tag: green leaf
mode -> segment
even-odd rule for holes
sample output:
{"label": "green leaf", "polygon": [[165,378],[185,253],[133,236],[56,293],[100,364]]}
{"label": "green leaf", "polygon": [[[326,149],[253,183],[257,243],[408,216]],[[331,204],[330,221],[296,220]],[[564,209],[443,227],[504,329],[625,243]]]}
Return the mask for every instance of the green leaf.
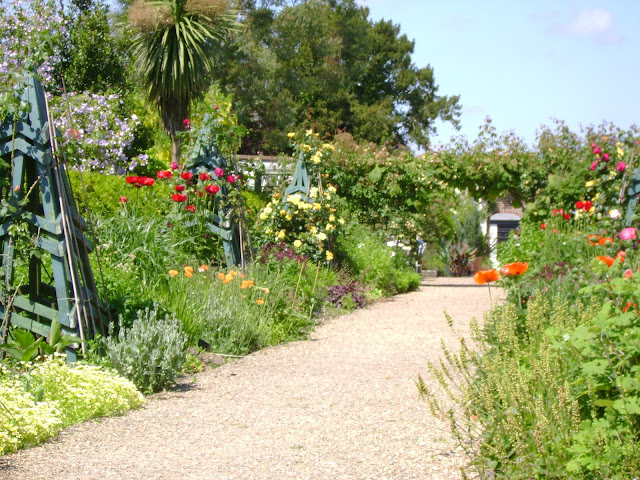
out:
{"label": "green leaf", "polygon": [[50,333],[48,339],[48,341],[49,345],[53,346],[57,344],[60,340],[61,336],[61,325],[55,320],[53,320],[51,326]]}
{"label": "green leaf", "polygon": [[383,168],[378,165],[376,165],[376,166],[369,174],[369,178],[373,183],[377,183],[381,180],[383,175],[387,168]]}
{"label": "green leaf", "polygon": [[25,329],[17,328],[12,331],[12,336],[17,344],[22,348],[26,348],[30,346],[35,342],[35,338],[33,334]]}
{"label": "green leaf", "polygon": [[595,406],[602,407],[613,407],[614,405],[614,401],[610,400],[602,399],[598,399],[593,402]]}

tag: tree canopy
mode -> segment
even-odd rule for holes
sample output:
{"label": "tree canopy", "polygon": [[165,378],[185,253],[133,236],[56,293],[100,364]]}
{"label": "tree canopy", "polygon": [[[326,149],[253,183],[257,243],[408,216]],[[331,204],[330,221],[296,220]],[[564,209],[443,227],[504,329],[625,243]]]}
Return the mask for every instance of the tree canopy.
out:
{"label": "tree canopy", "polygon": [[388,142],[427,147],[437,119],[457,124],[459,112],[458,96],[439,96],[432,67],[419,68],[411,60],[415,43],[401,33],[399,26],[385,20],[374,22],[369,18],[369,9],[356,4],[355,0],[261,1],[251,0],[245,3],[244,30],[230,45],[215,74],[225,91],[233,95],[240,122],[252,130],[243,147],[245,153],[283,151],[288,145],[286,133],[300,125],[313,128],[325,136],[341,131],[351,133],[355,139],[380,143]]}

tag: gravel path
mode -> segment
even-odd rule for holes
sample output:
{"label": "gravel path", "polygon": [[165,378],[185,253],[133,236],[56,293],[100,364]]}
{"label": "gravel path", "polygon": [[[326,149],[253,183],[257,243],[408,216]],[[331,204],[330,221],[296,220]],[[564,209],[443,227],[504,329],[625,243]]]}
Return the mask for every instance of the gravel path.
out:
{"label": "gravel path", "polygon": [[109,418],[70,427],[48,444],[0,458],[0,480],[75,479],[159,479],[270,480],[459,479],[458,467],[464,460],[452,444],[446,426],[432,418],[426,405],[419,398],[414,382],[420,373],[426,378],[425,361],[438,359],[440,339],[451,340],[442,311],[451,313],[460,331],[465,332],[472,317],[480,317],[489,306],[488,288],[475,286],[472,279],[441,278],[424,284],[419,291],[377,303],[368,309],[327,321],[315,330],[311,340],[269,348],[186,380],[177,391],[155,395],[143,408],[121,417]]}

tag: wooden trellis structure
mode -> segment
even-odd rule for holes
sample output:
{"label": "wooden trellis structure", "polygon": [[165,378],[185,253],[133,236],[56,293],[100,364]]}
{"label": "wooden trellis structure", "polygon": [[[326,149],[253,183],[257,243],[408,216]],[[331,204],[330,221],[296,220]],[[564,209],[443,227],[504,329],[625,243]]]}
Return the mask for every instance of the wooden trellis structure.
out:
{"label": "wooden trellis structure", "polygon": [[290,184],[285,191],[285,195],[292,195],[290,194],[300,193],[307,202],[309,201],[308,195],[311,188],[311,184],[306,165],[303,155],[301,154],[297,162],[291,183]]}
{"label": "wooden trellis structure", "polygon": [[632,174],[629,180],[629,185],[627,193],[629,200],[627,210],[625,217],[625,221],[628,226],[631,226],[636,209],[638,201],[638,197],[640,194],[640,168],[637,168]]}
{"label": "wooden trellis structure", "polygon": [[[216,195],[214,210],[210,217],[208,225],[211,232],[222,239],[226,263],[228,268],[243,263],[240,226],[231,206],[224,202],[224,198],[228,196],[228,191],[227,187],[221,187],[220,196]],[[213,171],[218,167],[226,171],[227,163],[212,139],[204,137],[197,140],[193,154],[186,164],[187,170],[196,175],[200,172],[206,171],[214,178],[218,178]]]}
{"label": "wooden trellis structure", "polygon": [[[5,339],[9,324],[26,329],[38,335],[48,336],[53,319],[62,325],[62,333],[88,339],[99,333],[105,334],[107,328],[106,309],[98,295],[88,256],[92,247],[85,235],[88,226],[77,211],[64,164],[54,154],[57,133],[49,116],[43,89],[37,80],[30,79],[25,82],[21,100],[30,106],[30,111],[17,120],[0,124],[0,169],[4,178],[11,178],[11,185],[3,188],[2,197],[8,204],[7,214],[0,218],[0,240],[2,244],[3,290],[0,311],[3,320],[0,332]],[[18,239],[11,231],[26,224],[26,234]],[[76,359],[75,351],[69,349],[66,354],[71,361]],[[28,252],[28,257],[24,259],[24,252]]]}

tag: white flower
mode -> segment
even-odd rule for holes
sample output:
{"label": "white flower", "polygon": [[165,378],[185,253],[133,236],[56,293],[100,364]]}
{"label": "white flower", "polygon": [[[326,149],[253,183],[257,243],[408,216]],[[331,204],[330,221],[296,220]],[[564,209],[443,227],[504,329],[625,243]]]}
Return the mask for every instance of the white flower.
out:
{"label": "white flower", "polygon": [[620,218],[621,214],[619,210],[617,209],[612,209],[609,213],[609,217],[612,219],[616,219]]}

